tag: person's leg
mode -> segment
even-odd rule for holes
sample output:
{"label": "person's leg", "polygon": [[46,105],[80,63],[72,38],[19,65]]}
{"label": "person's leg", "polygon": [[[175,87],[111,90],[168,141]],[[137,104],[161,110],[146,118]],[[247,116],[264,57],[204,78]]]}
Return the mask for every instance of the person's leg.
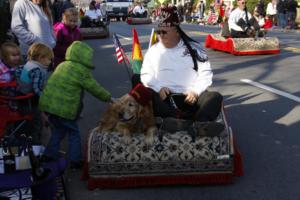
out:
{"label": "person's leg", "polygon": [[247,24],[243,18],[240,18],[237,23],[238,27],[239,25],[244,31],[246,29],[248,25]]}
{"label": "person's leg", "polygon": [[74,163],[78,163],[82,161],[81,141],[80,132],[77,122],[73,120],[67,120],[65,124],[68,129],[69,137],[68,135],[69,150],[68,148],[69,154],[68,152],[70,161]]}
{"label": "person's leg", "polygon": [[142,15],[143,18],[146,18],[147,16],[147,11],[144,11]]}
{"label": "person's leg", "polygon": [[274,15],[273,16],[273,26],[278,26],[278,15],[276,14]]}
{"label": "person's leg", "polygon": [[63,119],[57,116],[53,115],[49,115],[48,119],[51,126],[51,136],[44,153],[45,156],[55,159],[59,158],[60,143],[65,136],[68,130],[67,129],[64,124]]}
{"label": "person's leg", "polygon": [[249,36],[245,33],[246,32],[236,31],[232,29],[231,28],[230,33],[231,37],[234,38],[246,38]]}
{"label": "person's leg", "polygon": [[32,143],[35,144],[41,144],[41,136],[43,127],[42,122],[41,114],[40,110],[36,107],[34,108],[33,109],[33,115],[34,113],[32,124],[32,128],[29,133],[31,133],[28,135],[31,135],[32,139]]}
{"label": "person's leg", "polygon": [[295,20],[296,22],[296,13],[295,12],[291,12],[291,19],[290,17],[291,21],[291,27],[292,29],[296,29],[297,27]]}
{"label": "person's leg", "polygon": [[155,116],[164,117],[162,118],[169,117],[175,117],[176,119],[177,115],[176,110],[171,107],[168,103],[164,101],[160,98],[159,94],[154,91],[153,92],[152,97],[153,107],[153,111]]}
{"label": "person's leg", "polygon": [[223,26],[221,30],[221,35],[226,38],[230,37],[231,35],[229,29],[228,21],[226,20],[223,25]]}
{"label": "person's leg", "polygon": [[90,21],[89,17],[85,16],[81,19],[81,23],[80,27],[84,28],[89,27],[90,23]]}
{"label": "person's leg", "polygon": [[280,28],[284,29],[286,25],[286,18],[284,13],[280,13],[278,14],[279,18],[279,24]]}
{"label": "person's leg", "polygon": [[253,16],[249,21],[249,24],[254,27],[255,31],[257,31],[261,28],[260,27],[257,21]]}
{"label": "person's leg", "polygon": [[288,20],[287,15],[285,12],[282,16],[283,20],[283,27],[286,28]]}
{"label": "person's leg", "polygon": [[196,120],[201,121],[214,121],[218,116],[221,110],[222,103],[223,101],[223,97],[220,93],[216,92],[205,91],[200,95],[198,99],[197,104],[199,107],[197,112],[195,116]]}

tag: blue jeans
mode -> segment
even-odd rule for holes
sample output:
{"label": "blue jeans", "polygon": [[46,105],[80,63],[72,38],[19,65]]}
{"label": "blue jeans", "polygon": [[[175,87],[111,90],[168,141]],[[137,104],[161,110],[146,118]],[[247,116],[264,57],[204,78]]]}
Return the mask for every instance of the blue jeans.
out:
{"label": "blue jeans", "polygon": [[279,25],[281,28],[285,28],[287,24],[287,21],[286,14],[282,13],[278,13],[278,19]]}
{"label": "blue jeans", "polygon": [[296,15],[298,15],[294,12],[287,12],[287,17],[289,21],[290,28],[292,29],[296,29],[297,27],[295,20],[296,20]]}
{"label": "blue jeans", "polygon": [[77,122],[74,120],[70,120],[59,117],[55,115],[54,115],[49,114],[49,121],[51,125],[52,130],[51,137],[45,150],[44,154],[49,157],[56,159],[59,157],[60,144],[61,142],[64,138],[67,133],[68,133],[68,151],[69,158],[71,162],[77,162],[82,160],[81,146],[81,142],[80,131]]}

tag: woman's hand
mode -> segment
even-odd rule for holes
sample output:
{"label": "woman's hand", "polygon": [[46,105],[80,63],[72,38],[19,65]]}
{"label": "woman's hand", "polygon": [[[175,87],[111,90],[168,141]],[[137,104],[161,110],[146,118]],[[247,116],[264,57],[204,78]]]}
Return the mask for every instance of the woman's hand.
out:
{"label": "woman's hand", "polygon": [[167,98],[167,97],[171,92],[169,88],[164,87],[160,89],[159,94],[161,99],[164,100]]}
{"label": "woman's hand", "polygon": [[191,105],[196,103],[198,98],[198,95],[196,93],[192,92],[188,92],[184,94],[186,95],[185,101],[186,103],[191,104]]}

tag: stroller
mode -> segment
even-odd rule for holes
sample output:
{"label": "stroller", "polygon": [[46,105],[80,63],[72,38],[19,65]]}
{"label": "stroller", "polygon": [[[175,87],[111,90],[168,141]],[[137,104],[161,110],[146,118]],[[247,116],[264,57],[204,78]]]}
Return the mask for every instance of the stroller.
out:
{"label": "stroller", "polygon": [[[34,95],[35,94],[31,93],[25,95],[18,93],[17,88],[17,81],[15,80],[8,83],[0,83],[0,138],[3,138],[6,134],[11,133],[9,134],[14,135],[20,128],[24,126],[27,121],[33,120],[33,116],[32,107],[31,101]],[[15,125],[18,121],[19,123],[16,127]]]}
{"label": "stroller", "polygon": [[42,153],[43,146],[39,145],[32,145],[32,138],[18,132],[27,122],[32,121],[34,116],[32,106],[32,101],[34,97],[33,92],[25,95],[18,92],[17,80],[13,81],[8,83],[0,83],[0,199],[10,199],[16,197],[19,199],[54,199],[62,197],[68,200],[63,174],[67,164],[66,160],[62,155],[59,159],[52,162],[44,163],[40,162],[39,157]]}

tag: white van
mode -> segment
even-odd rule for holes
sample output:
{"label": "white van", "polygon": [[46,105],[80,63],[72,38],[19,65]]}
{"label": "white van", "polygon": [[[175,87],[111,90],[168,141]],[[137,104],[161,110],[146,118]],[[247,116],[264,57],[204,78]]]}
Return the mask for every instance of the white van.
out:
{"label": "white van", "polygon": [[106,0],[106,12],[109,18],[116,18],[118,22],[119,21],[121,17],[123,21],[125,21],[128,15],[128,8],[133,6],[133,0]]}

